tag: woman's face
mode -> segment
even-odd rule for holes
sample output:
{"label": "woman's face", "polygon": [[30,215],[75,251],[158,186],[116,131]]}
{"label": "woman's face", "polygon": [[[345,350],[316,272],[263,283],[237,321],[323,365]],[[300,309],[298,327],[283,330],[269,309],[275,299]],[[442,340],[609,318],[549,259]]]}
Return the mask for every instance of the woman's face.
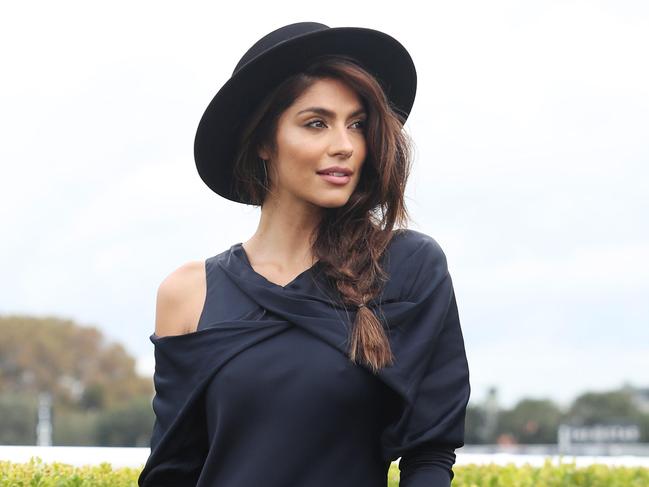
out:
{"label": "woman's face", "polygon": [[[279,120],[276,135],[277,155],[261,150],[259,154],[267,163],[271,181],[271,190],[280,201],[301,201],[327,208],[345,205],[358,183],[367,151],[364,129],[366,115],[361,100],[355,92],[341,81],[327,78],[317,81],[283,112]],[[350,173],[344,176],[320,174],[324,170]],[[329,169],[336,166],[340,169]]]}

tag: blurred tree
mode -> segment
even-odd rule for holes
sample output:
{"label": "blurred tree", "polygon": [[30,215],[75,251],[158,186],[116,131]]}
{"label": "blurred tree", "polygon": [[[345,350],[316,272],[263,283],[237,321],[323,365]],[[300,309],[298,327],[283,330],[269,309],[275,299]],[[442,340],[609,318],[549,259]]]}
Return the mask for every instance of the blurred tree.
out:
{"label": "blurred tree", "polygon": [[37,402],[36,398],[29,394],[24,394],[12,392],[0,394],[0,444],[11,445],[32,445],[36,443],[37,407]]}
{"label": "blurred tree", "polygon": [[105,446],[97,442],[96,435],[96,431],[97,423],[100,411],[87,411],[70,408],[70,407],[61,406],[53,410],[53,422],[52,441],[54,445],[63,446]]}
{"label": "blurred tree", "polygon": [[153,417],[151,411],[151,403],[149,399],[145,397],[140,397],[134,399],[127,404],[103,412],[98,419],[96,430],[96,437],[99,444],[107,446],[121,446],[144,447],[150,446],[150,438],[153,425]]}
{"label": "blurred tree", "polygon": [[[106,343],[100,331],[93,327],[82,327],[71,321],[52,317],[38,318],[20,315],[0,316],[0,332],[2,336],[0,343],[0,441],[5,444],[34,444],[37,419],[37,398],[39,393],[46,391],[52,394],[53,445],[101,445],[103,440],[124,446],[132,445],[136,442],[143,443],[143,437],[150,434],[153,421],[151,402],[154,393],[152,377],[140,377],[135,370],[135,361],[119,343]],[[109,435],[107,423],[118,428]]]}
{"label": "blurred tree", "polygon": [[482,407],[478,406],[468,406],[467,409],[465,423],[465,444],[481,444],[493,442],[493,439],[484,436],[485,413]]}
{"label": "blurred tree", "polygon": [[84,390],[79,402],[79,406],[84,409],[89,410],[93,410],[100,409],[104,407],[105,400],[105,396],[104,387],[100,384],[90,384]]}
{"label": "blurred tree", "polygon": [[588,425],[599,424],[613,421],[624,418],[638,417],[640,413],[634,404],[630,395],[627,391],[621,390],[606,392],[591,392],[583,394],[577,397],[568,411],[568,419],[571,423],[581,425]]}
{"label": "blurred tree", "polygon": [[499,418],[499,434],[508,434],[514,437],[517,443],[533,444],[544,443],[555,443],[557,439],[557,429],[563,416],[561,410],[556,404],[549,400],[525,399],[518,402],[515,407],[510,410],[502,411]]}
{"label": "blurred tree", "polygon": [[112,407],[127,402],[136,395],[153,395],[152,379],[138,376],[135,370],[135,361],[119,343],[106,344],[100,331],[93,327],[82,327],[71,321],[52,317],[40,318],[15,316],[0,316],[0,332],[3,338],[0,344],[0,388],[3,392],[14,391],[34,392],[47,391],[52,392],[54,404],[73,405],[86,408]]}
{"label": "blurred tree", "polygon": [[641,413],[637,415],[631,417],[638,425],[640,429],[640,442],[649,443],[649,414]]}

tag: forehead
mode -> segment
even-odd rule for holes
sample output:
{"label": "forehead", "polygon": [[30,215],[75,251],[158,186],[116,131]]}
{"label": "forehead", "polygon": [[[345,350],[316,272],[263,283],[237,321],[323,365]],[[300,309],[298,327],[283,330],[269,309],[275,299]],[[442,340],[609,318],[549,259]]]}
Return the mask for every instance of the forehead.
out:
{"label": "forehead", "polygon": [[292,110],[298,111],[309,106],[315,105],[328,107],[334,110],[345,110],[362,107],[361,100],[357,93],[350,87],[340,80],[328,78],[317,80],[314,84],[313,84],[298,97],[291,107]]}

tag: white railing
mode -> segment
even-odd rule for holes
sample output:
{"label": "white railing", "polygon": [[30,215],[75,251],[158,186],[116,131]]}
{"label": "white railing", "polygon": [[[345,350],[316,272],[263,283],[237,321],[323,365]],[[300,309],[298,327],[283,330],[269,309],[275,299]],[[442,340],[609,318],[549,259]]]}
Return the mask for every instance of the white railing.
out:
{"label": "white railing", "polygon": [[[63,446],[14,446],[0,445],[0,460],[10,461],[16,463],[28,463],[31,457],[39,457],[46,463],[59,462],[77,466],[86,465],[97,465],[106,462],[117,468],[122,467],[142,467],[150,454],[150,448],[114,447],[91,447],[83,446],[79,447]],[[520,466],[526,464],[537,466],[543,465],[546,459],[550,458],[553,464],[575,462],[578,467],[594,464],[603,464],[611,466],[639,466],[649,468],[649,457],[643,456],[577,456],[567,455],[560,457],[556,455],[523,454],[503,453],[465,453],[459,448],[456,452],[456,465],[475,464],[488,464],[505,465],[511,463]]]}
{"label": "white railing", "polygon": [[527,464],[536,467],[542,466],[546,459],[550,459],[555,466],[561,463],[575,463],[577,467],[583,467],[594,464],[598,464],[612,466],[634,466],[649,468],[649,457],[643,456],[633,456],[629,455],[621,456],[600,456],[546,455],[524,454],[500,453],[462,453],[461,449],[456,451],[456,465],[475,464],[488,464],[505,465],[511,463],[520,466]]}
{"label": "white railing", "polygon": [[0,445],[0,460],[6,460],[16,463],[28,463],[31,457],[40,457],[46,463],[59,462],[77,466],[86,465],[98,465],[104,462],[108,462],[114,467],[142,467],[150,454],[150,448],[121,447],[57,446],[12,446]]}

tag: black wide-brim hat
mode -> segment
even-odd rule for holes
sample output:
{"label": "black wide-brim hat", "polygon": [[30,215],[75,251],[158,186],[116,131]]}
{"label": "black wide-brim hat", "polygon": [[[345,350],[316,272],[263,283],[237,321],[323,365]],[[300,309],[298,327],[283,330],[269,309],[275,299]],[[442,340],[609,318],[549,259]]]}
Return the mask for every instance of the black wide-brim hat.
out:
{"label": "black wide-brim hat", "polygon": [[250,204],[235,195],[233,183],[233,170],[240,132],[246,121],[266,95],[290,75],[298,72],[317,56],[329,54],[340,54],[352,57],[365,69],[376,77],[386,94],[394,110],[400,114],[405,122],[412,108],[416,92],[417,76],[413,60],[403,45],[390,35],[373,29],[357,27],[340,27],[332,28],[320,23],[310,22],[300,22],[287,25],[271,32],[260,39],[245,53],[236,66],[231,77],[219,90],[206,109],[199,123],[194,144],[194,157],[200,177],[214,192],[232,201]]}

